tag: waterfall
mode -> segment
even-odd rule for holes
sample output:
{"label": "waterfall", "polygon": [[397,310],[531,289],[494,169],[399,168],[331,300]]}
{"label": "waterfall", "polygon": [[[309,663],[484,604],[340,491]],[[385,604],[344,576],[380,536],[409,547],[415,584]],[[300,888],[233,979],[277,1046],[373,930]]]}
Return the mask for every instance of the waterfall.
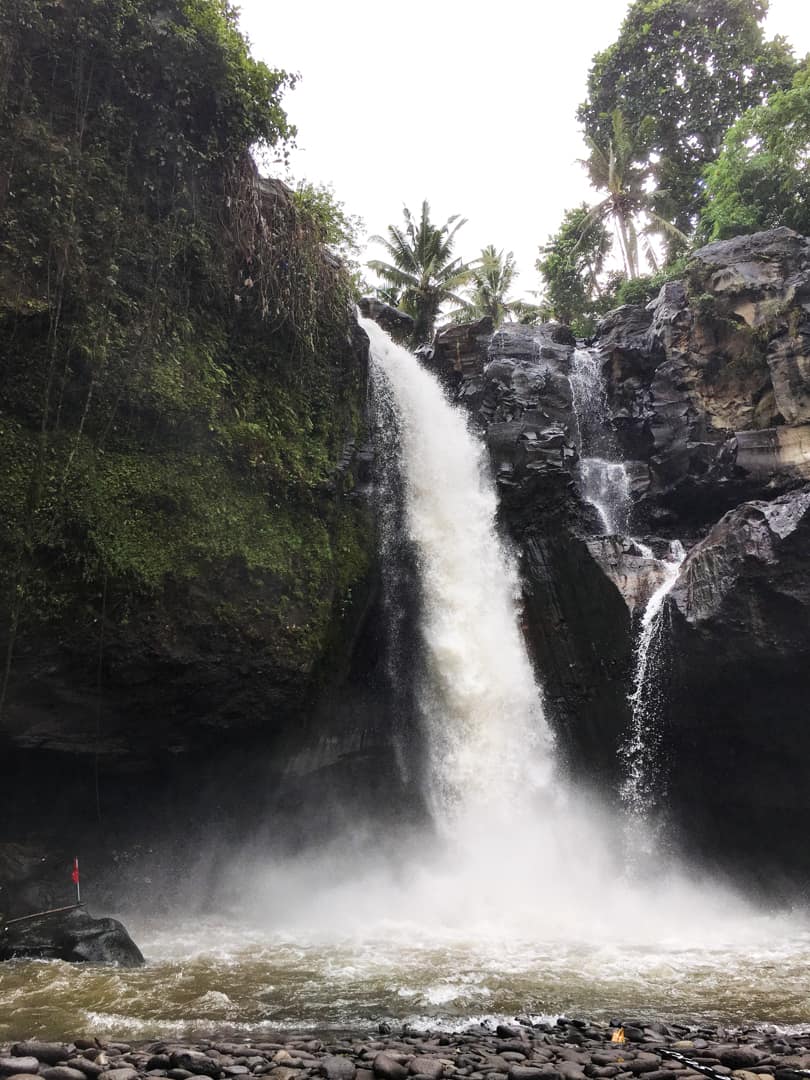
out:
{"label": "waterfall", "polygon": [[654,807],[660,773],[661,726],[663,702],[663,664],[666,639],[665,602],[676,581],[686,553],[677,539],[670,546],[669,558],[663,562],[665,577],[648,601],[642,617],[639,635],[635,645],[633,685],[628,697],[632,715],[629,738],[622,752],[627,772],[621,793],[632,822],[648,821]]}
{"label": "waterfall", "polygon": [[[395,622],[396,669],[410,713],[419,726],[408,755],[432,812],[432,822],[403,819],[402,828],[345,820],[340,836],[266,865],[257,884],[263,853],[250,848],[233,882],[252,881],[252,911],[297,948],[301,939],[315,944],[315,955],[330,956],[328,943],[351,941],[351,970],[362,972],[364,1001],[379,1000],[381,981],[395,991],[401,971],[421,972],[431,982],[419,1009],[430,1005],[435,970],[449,971],[465,997],[459,1009],[478,1010],[479,991],[487,1002],[509,956],[534,956],[531,981],[557,980],[558,957],[569,956],[576,975],[614,962],[617,941],[658,943],[663,939],[688,940],[708,925],[728,926],[729,905],[724,895],[716,907],[671,865],[649,864],[630,879],[626,874],[625,822],[584,785],[575,785],[558,766],[539,690],[520,628],[519,582],[515,560],[497,532],[497,496],[485,447],[468,426],[466,413],[448,403],[436,378],[371,321],[361,320],[371,344],[371,374],[380,449],[395,482],[380,489],[383,575],[390,575],[389,602],[407,605],[406,622]],[[395,732],[400,718],[396,706],[383,718]],[[653,658],[654,635],[645,654]]]}
{"label": "waterfall", "polygon": [[371,341],[372,375],[376,399],[387,403],[382,413],[396,416],[400,474],[404,487],[404,524],[419,566],[420,622],[423,656],[417,696],[428,745],[428,795],[438,828],[455,834],[460,822],[485,814],[489,821],[513,822],[521,806],[548,787],[552,762],[552,739],[543,714],[541,697],[519,626],[519,583],[516,565],[496,531],[497,496],[484,446],[469,430],[465,414],[448,402],[436,378],[421,368],[413,354],[398,346],[371,320],[360,321]]}
{"label": "waterfall", "polygon": [[[685,553],[679,541],[673,541],[667,559],[656,559],[651,547],[636,538],[630,538],[644,557],[656,563],[662,572],[661,582],[649,598],[642,616],[635,645],[632,689],[627,696],[631,711],[630,731],[620,754],[627,773],[619,791],[627,811],[633,844],[647,845],[651,818],[662,777],[660,758],[666,628],[665,601],[677,578]],[[627,534],[631,506],[628,474],[625,463],[619,460],[618,447],[609,426],[609,412],[606,388],[599,357],[587,349],[575,349],[569,380],[579,434],[581,491],[599,513],[605,535]],[[602,456],[595,456],[594,450],[601,451]]]}
{"label": "waterfall", "polygon": [[606,387],[602,375],[600,358],[588,349],[575,349],[569,377],[574,413],[577,421],[580,458],[579,475],[582,495],[598,512],[606,535],[624,534],[627,530],[631,506],[629,478],[625,464],[619,457],[617,445],[608,426],[609,414]]}

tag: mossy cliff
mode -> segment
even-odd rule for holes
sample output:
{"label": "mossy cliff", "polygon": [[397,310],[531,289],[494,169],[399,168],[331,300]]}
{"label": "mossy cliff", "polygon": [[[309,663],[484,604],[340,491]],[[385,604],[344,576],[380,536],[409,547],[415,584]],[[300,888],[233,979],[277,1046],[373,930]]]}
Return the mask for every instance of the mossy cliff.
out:
{"label": "mossy cliff", "polygon": [[259,179],[250,151],[257,145],[278,156],[293,134],[279,101],[291,78],[252,60],[228,8],[217,0],[10,0],[0,11],[0,704],[0,736],[8,754],[31,750],[78,753],[120,766],[204,744],[204,731],[279,730],[311,702],[336,662],[369,570],[373,534],[365,507],[355,493],[352,448],[362,436],[367,353],[354,321],[350,278],[323,243],[326,222],[280,183]]}

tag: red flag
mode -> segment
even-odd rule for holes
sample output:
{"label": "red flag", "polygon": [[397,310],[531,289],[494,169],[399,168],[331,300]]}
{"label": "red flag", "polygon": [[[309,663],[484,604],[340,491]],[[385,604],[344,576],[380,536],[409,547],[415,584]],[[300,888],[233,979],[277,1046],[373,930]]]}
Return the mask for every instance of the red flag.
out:
{"label": "red flag", "polygon": [[80,880],[78,859],[76,856],[74,859],[72,872],[71,877],[73,883],[78,885]]}

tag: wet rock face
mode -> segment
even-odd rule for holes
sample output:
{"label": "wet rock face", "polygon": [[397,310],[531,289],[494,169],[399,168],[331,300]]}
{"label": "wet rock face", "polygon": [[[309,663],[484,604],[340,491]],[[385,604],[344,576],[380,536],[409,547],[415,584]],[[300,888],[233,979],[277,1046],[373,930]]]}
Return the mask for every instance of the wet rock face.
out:
{"label": "wet rock face", "polygon": [[768,502],[749,502],[728,513],[689,554],[670,597],[673,686],[668,737],[671,761],[670,801],[673,812],[693,844],[713,859],[733,851],[735,859],[749,857],[749,869],[801,879],[810,876],[810,857],[794,839],[810,829],[810,803],[803,771],[796,765],[810,754],[810,731],[805,721],[810,682],[810,488],[805,487]]}
{"label": "wet rock face", "polygon": [[437,335],[432,359],[447,371],[460,341],[463,360],[448,383],[485,433],[501,495],[501,517],[519,552],[524,579],[523,627],[544,687],[546,709],[571,770],[615,790],[621,771],[616,752],[629,733],[634,640],[645,605],[660,583],[670,542],[681,540],[689,553],[664,610],[672,636],[667,640],[661,775],[669,773],[668,804],[686,846],[739,872],[781,874],[795,883],[810,880],[810,858],[790,840],[810,830],[810,800],[801,770],[790,765],[810,754],[810,731],[805,720],[810,691],[810,364],[810,240],[782,229],[709,245],[695,254],[684,281],[669,283],[646,309],[623,306],[601,322],[592,353],[605,380],[604,439],[585,443],[615,449],[623,460],[631,507],[627,537],[604,536],[605,524],[582,497],[582,433],[571,390],[577,349],[556,327],[504,327],[489,338],[457,328]]}
{"label": "wet rock face", "polygon": [[16,958],[57,959],[73,962],[89,962],[114,963],[124,967],[141,966],[145,959],[120,921],[110,918],[94,918],[81,907],[65,912],[58,912],[9,923],[0,929],[0,961]]}
{"label": "wet rock face", "polygon": [[805,423],[810,405],[810,304],[810,241],[784,228],[709,245],[695,254],[684,283],[669,283],[646,310],[626,306],[609,314],[599,326],[596,344],[606,373],[612,423],[627,457],[648,462],[651,482],[637,502],[637,521],[673,532],[688,520],[697,528],[705,528],[724,510],[762,493],[775,494],[790,479],[810,477],[806,439],[784,438],[783,426]]}

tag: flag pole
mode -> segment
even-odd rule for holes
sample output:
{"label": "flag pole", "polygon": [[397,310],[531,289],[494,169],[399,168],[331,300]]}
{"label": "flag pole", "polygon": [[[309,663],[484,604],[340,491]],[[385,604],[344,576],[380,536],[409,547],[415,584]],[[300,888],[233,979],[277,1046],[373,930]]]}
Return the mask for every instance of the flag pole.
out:
{"label": "flag pole", "polygon": [[71,877],[76,887],[77,906],[81,904],[80,881],[78,856],[74,857],[73,869]]}

